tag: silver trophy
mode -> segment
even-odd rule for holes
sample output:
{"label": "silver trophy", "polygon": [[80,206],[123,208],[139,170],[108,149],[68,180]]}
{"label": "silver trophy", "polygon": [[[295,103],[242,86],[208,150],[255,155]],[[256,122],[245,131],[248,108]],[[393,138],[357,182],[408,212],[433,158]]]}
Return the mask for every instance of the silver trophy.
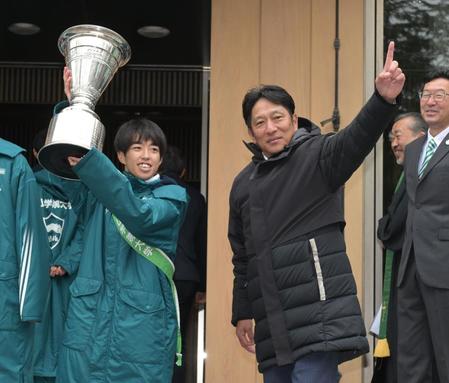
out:
{"label": "silver trophy", "polygon": [[45,144],[38,154],[39,163],[49,171],[63,178],[74,179],[78,178],[67,161],[68,156],[81,157],[93,148],[102,151],[105,135],[105,129],[94,109],[97,102],[119,68],[129,61],[131,54],[130,46],[120,35],[113,31],[104,27],[92,25],[77,25],[69,28],[62,33],[58,41],[59,50],[65,57],[66,64],[72,73],[70,106],[52,118],[47,133]]}

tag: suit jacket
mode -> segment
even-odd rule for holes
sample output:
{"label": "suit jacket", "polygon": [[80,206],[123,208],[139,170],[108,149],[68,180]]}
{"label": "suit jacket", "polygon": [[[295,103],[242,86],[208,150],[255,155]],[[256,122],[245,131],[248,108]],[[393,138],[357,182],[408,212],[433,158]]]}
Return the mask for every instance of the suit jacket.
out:
{"label": "suit jacket", "polygon": [[379,221],[377,235],[382,242],[385,248],[394,252],[392,267],[391,283],[391,287],[389,303],[389,311],[387,325],[387,332],[390,354],[390,358],[377,358],[372,383],[397,383],[397,338],[398,334],[396,309],[397,305],[397,287],[396,289],[397,278],[405,232],[408,202],[404,179],[395,192],[385,215]]}
{"label": "suit jacket", "polygon": [[379,220],[377,235],[382,242],[385,248],[391,250],[400,256],[404,240],[405,228],[407,213],[408,201],[405,188],[405,183],[403,180],[394,194],[394,195],[385,215]]}
{"label": "suit jacket", "polygon": [[202,292],[206,292],[206,274],[207,262],[206,258],[207,250],[207,211],[205,198],[197,189],[187,184],[171,172],[167,172],[166,175],[172,178],[181,186],[185,188],[189,198],[189,202],[185,218],[180,230],[178,240],[175,261],[175,268],[174,281],[189,281],[198,283],[198,291]]}
{"label": "suit jacket", "polygon": [[439,288],[449,288],[449,154],[449,133],[441,143],[430,160],[421,178],[418,178],[418,161],[427,136],[420,137],[406,146],[404,167],[407,193],[409,199],[405,238],[399,272],[398,285],[402,282],[410,254],[413,248],[417,270],[423,282],[429,286]]}

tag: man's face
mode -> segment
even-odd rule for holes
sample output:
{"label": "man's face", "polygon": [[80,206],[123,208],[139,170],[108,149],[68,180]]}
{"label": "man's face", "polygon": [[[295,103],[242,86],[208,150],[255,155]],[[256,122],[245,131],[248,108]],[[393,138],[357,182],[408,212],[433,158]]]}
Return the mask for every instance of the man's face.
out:
{"label": "man's face", "polygon": [[119,151],[117,154],[119,161],[124,165],[126,170],[136,177],[145,181],[157,174],[160,165],[162,161],[160,154],[159,147],[153,144],[151,140],[132,144],[125,153]]}
{"label": "man's face", "polygon": [[249,129],[249,133],[265,155],[269,157],[283,150],[286,145],[288,145],[297,129],[298,128],[296,115],[291,116],[286,108],[280,105],[273,103],[266,99],[260,98],[255,104],[252,110],[251,117],[251,129]]}
{"label": "man's face", "polygon": [[424,132],[414,133],[409,127],[413,122],[413,117],[405,117],[396,122],[393,126],[389,136],[390,140],[391,148],[393,152],[396,159],[396,163],[399,165],[402,165],[404,161],[404,156],[405,146],[420,136],[424,135]]}
{"label": "man's face", "polygon": [[[449,80],[442,78],[437,78],[425,84],[423,91],[423,97],[421,97],[420,104],[421,113],[428,126],[432,133],[437,133],[449,126],[449,99],[446,93],[449,93]],[[435,100],[435,95],[439,95],[443,95],[443,100]],[[431,95],[431,97],[426,97],[426,95]]]}

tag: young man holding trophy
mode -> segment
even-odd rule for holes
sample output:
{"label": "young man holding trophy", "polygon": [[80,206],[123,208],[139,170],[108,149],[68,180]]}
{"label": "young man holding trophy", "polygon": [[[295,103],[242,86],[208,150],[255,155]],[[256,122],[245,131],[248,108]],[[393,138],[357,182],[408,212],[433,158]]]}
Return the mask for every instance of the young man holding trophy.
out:
{"label": "young man holding trophy", "polygon": [[69,198],[83,225],[83,248],[76,277],[70,287],[70,302],[58,361],[56,383],[101,382],[138,382],[165,383],[171,381],[174,359],[181,363],[179,323],[176,292],[173,282],[173,264],[179,229],[184,218],[188,199],[185,190],[169,178],[158,174],[167,145],[164,133],[154,122],[144,119],[134,119],[122,125],[117,132],[114,143],[118,158],[125,170],[122,174],[101,151],[104,129],[93,109],[95,103],[119,66],[127,62],[130,54],[129,46],[119,35],[105,28],[93,26],[70,27],[60,38],[60,49],[64,53],[69,70],[64,71],[65,91],[72,104],[52,119],[44,148],[39,153],[39,160],[48,170],[67,178],[79,178],[83,185],[81,192],[74,192]]}
{"label": "young man holding trophy", "polygon": [[69,162],[87,190],[73,199],[74,206],[81,211],[85,224],[84,247],[77,276],[70,288],[71,298],[57,373],[57,382],[69,383],[94,381],[117,382],[170,382],[177,341],[178,325],[171,280],[164,270],[165,264],[152,263],[151,259],[157,257],[169,265],[175,256],[178,233],[188,204],[185,189],[157,173],[167,146],[162,130],[153,122],[143,119],[129,121],[120,127],[115,139],[115,146],[119,160],[125,167],[125,174],[120,173],[105,155],[93,148],[83,158],[69,157]]}

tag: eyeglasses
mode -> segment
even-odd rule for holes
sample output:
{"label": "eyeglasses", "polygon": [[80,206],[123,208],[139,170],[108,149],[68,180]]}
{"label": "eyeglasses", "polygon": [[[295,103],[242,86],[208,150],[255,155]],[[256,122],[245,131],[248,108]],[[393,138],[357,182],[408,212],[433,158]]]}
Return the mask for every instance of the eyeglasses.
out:
{"label": "eyeglasses", "polygon": [[440,102],[444,101],[447,95],[449,95],[449,94],[442,90],[440,90],[433,93],[432,92],[424,91],[418,92],[418,93],[420,100],[427,102],[432,96],[435,102]]}

